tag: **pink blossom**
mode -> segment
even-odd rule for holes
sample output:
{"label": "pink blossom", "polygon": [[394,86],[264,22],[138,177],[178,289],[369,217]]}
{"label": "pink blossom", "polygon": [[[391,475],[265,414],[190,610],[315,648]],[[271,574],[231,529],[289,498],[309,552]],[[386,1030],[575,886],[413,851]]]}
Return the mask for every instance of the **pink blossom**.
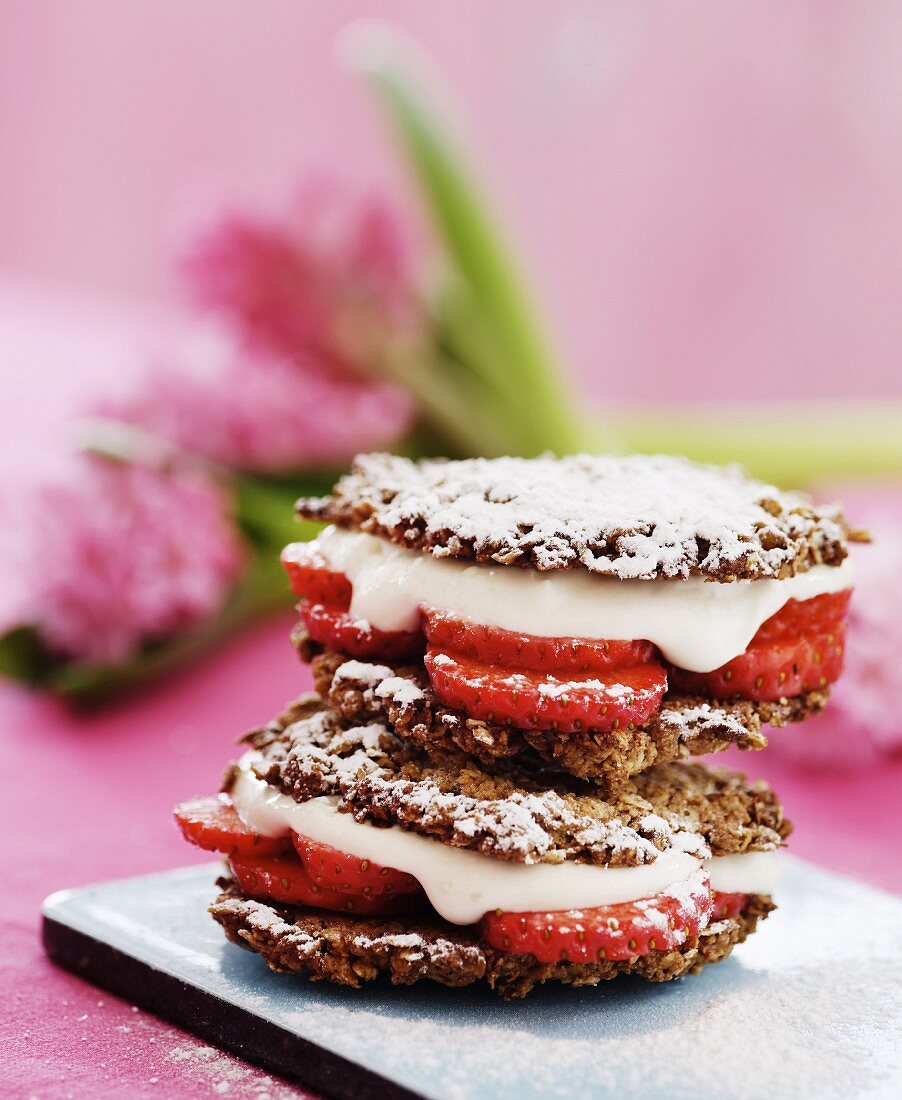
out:
{"label": "pink blossom", "polygon": [[875,540],[872,544],[853,548],[856,576],[847,633],[845,671],[833,690],[824,713],[808,720],[797,730],[775,735],[769,740],[773,750],[794,758],[807,767],[844,769],[869,765],[890,754],[902,752],[902,711],[899,706],[899,668],[902,664],[902,591],[899,586],[899,548],[902,543],[902,525],[897,518],[875,512],[867,525]]}
{"label": "pink blossom", "polygon": [[354,203],[333,185],[317,184],[300,188],[288,209],[276,215],[241,212],[221,213],[193,239],[180,265],[192,302],[206,311],[187,342],[156,357],[140,389],[123,401],[107,402],[97,410],[145,428],[190,451],[239,469],[282,473],[311,466],[344,465],[357,450],[389,448],[411,426],[414,404],[403,390],[377,377],[390,357],[411,353],[420,339],[409,260],[397,220],[387,206],[371,200]]}
{"label": "pink blossom", "polygon": [[14,501],[5,501],[7,513],[14,508],[18,522],[14,539],[8,537],[0,550],[3,572],[15,575],[16,600],[0,608],[0,632],[22,624],[36,627],[48,648],[61,656],[95,662],[113,662],[128,657],[144,643],[162,639],[217,612],[240,571],[244,551],[229,515],[227,494],[201,470],[184,468],[165,473],[148,468],[80,456],[69,461],[66,470]]}
{"label": "pink blossom", "polygon": [[411,262],[398,218],[390,207],[372,197],[356,200],[329,181],[319,180],[299,186],[286,209],[275,214],[240,210],[222,212],[197,234],[182,257],[180,268],[190,299],[202,308],[227,318],[250,343],[287,359],[305,353],[304,370],[341,375],[361,369],[350,360],[347,339],[355,327],[378,328],[386,340],[408,328],[415,316]]}
{"label": "pink blossom", "polygon": [[323,374],[310,352],[301,352],[291,361],[235,344],[228,331],[209,323],[197,326],[190,340],[158,357],[139,391],[129,400],[103,403],[95,410],[141,427],[191,452],[237,469],[276,472],[312,467],[343,465],[357,451],[385,448],[395,442],[410,425],[411,402],[403,392],[387,384],[365,382],[353,376]]}

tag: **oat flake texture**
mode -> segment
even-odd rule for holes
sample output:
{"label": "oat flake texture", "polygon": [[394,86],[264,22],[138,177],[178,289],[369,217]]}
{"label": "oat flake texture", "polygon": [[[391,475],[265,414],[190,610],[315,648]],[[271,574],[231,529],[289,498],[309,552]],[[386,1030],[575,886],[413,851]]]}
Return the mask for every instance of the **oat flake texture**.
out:
{"label": "oat flake texture", "polygon": [[590,572],[627,579],[679,578],[697,574],[717,581],[785,577],[820,563],[838,565],[847,554],[846,539],[852,536],[836,508],[815,507],[809,498],[750,479],[740,468],[703,465],[672,456],[590,456],[413,461],[388,454],[359,455],[350,473],[341,479],[330,497],[298,501],[300,515],[359,529],[435,555],[549,570],[584,568]]}

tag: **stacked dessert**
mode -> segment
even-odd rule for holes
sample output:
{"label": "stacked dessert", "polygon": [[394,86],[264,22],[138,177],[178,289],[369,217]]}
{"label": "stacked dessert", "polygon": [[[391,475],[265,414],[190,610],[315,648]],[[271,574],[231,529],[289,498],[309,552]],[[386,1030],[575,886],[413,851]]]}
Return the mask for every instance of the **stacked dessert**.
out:
{"label": "stacked dessert", "polygon": [[665,981],[724,958],[771,910],[779,851],[791,828],[768,786],[685,758],[729,748],[758,749],[767,744],[761,727],[793,723],[822,708],[840,670],[851,581],[847,530],[840,513],[726,470],[661,456],[424,461],[372,454],[361,457],[328,498],[299,501],[299,515],[330,524],[315,542],[288,546],[282,560],[301,603],[295,646],[312,668],[317,694],[302,697],[274,722],[245,736],[246,752],[228,769],[221,795],[181,805],[175,815],[189,841],[226,854],[229,872],[210,911],[232,941],[259,952],[272,968],[356,986],[384,971],[402,985],[426,978],[455,987],[483,980],[506,996],[520,996],[545,979],[588,985],[626,971]]}

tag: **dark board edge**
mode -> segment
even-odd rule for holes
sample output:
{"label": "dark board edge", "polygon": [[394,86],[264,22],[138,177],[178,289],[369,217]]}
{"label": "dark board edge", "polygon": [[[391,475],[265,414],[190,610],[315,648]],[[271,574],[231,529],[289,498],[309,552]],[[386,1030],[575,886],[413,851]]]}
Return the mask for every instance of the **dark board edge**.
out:
{"label": "dark board edge", "polygon": [[180,1027],[206,1041],[273,1074],[339,1100],[423,1100],[423,1096],[209,992],[185,982],[45,914],[42,919],[42,941],[48,957],[59,966]]}

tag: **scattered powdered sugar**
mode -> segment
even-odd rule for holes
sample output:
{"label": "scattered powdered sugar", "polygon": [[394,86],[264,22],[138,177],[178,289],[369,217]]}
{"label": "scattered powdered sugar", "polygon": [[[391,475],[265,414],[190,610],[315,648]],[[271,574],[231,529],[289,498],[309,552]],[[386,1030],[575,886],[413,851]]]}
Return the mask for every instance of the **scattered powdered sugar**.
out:
{"label": "scattered powdered sugar", "polygon": [[264,904],[254,901],[242,899],[238,901],[221,903],[225,909],[232,907],[243,916],[247,924],[254,930],[267,933],[275,937],[279,937],[283,942],[287,942],[302,955],[308,956],[314,954],[319,948],[319,940],[294,924],[284,921],[275,910]]}
{"label": "scattered powdered sugar", "polygon": [[655,861],[662,852],[675,851],[703,858],[738,850],[769,850],[781,845],[779,808],[766,785],[748,786],[739,775],[681,763],[655,766],[608,794],[559,773],[515,763],[497,764],[487,771],[471,758],[453,753],[432,757],[395,736],[381,721],[345,728],[335,712],[325,708],[287,725],[280,738],[263,747],[254,773],[300,802],[324,795],[336,796],[339,810],[380,826],[399,826],[454,846],[476,850],[500,859],[523,863],[578,861],[604,866],[637,866]]}
{"label": "scattered powdered sugar", "polygon": [[408,678],[391,675],[380,682],[375,689],[376,697],[383,700],[389,699],[401,706],[411,706],[424,701],[425,697],[423,690]]}
{"label": "scattered powdered sugar", "polygon": [[672,884],[662,892],[664,896],[672,898],[677,901],[684,912],[692,912],[696,910],[700,896],[709,896],[709,881],[707,871],[700,869],[691,876],[683,881]]}
{"label": "scattered powdered sugar", "polygon": [[[361,701],[367,714],[384,714],[391,727],[396,730],[399,721],[408,721],[412,709],[416,721],[426,725],[430,722],[446,729],[451,737],[464,721],[467,726],[467,737],[493,747],[498,736],[489,724],[466,720],[466,716],[446,709],[439,703],[427,677],[408,670],[401,675],[386,666],[350,661],[342,664],[333,676],[329,692],[359,692],[362,700],[352,700],[358,714]],[[760,720],[750,703],[710,704],[679,696],[664,697],[661,710],[639,729],[651,729],[653,735],[674,733],[679,744],[687,745],[690,753],[708,752],[729,744],[737,744],[744,748],[763,748],[768,742],[760,727]],[[586,687],[587,682],[575,683],[540,683],[538,691],[547,698],[561,697]],[[437,665],[453,665],[453,658],[443,653],[437,653],[430,659]],[[633,693],[624,685],[615,687],[625,698]],[[504,679],[516,687],[515,672]],[[386,703],[400,707],[400,714],[393,713]],[[527,751],[529,743],[525,738],[520,751]],[[523,682],[522,687],[532,689],[534,682]],[[511,732],[509,728],[504,735],[510,739]]]}
{"label": "scattered powdered sugar", "polygon": [[[654,817],[648,830],[633,827],[614,816],[607,820],[576,808],[552,789],[538,793],[515,791],[502,798],[478,798],[455,791],[445,791],[431,777],[412,780],[375,772],[360,777],[342,791],[346,803],[358,816],[382,815],[383,807],[391,807],[391,818],[403,826],[441,838],[445,842],[475,849],[497,857],[531,864],[539,862],[561,862],[569,858],[580,858],[601,864],[650,863],[674,840],[672,831],[663,818]],[[697,848],[708,852],[703,837],[695,836]]]}
{"label": "scattered powdered sugar", "polygon": [[639,826],[646,834],[662,838],[669,837],[671,833],[670,827],[667,821],[661,816],[654,814],[647,814],[639,821]]}
{"label": "scattered powdered sugar", "polygon": [[349,660],[340,665],[334,675],[334,680],[338,682],[350,680],[363,684],[374,689],[383,680],[394,675],[393,670],[387,666],[367,663],[356,660]]}
{"label": "scattered powdered sugar", "polygon": [[465,963],[468,956],[478,958],[482,956],[482,949],[475,943],[469,949],[460,943],[455,943],[440,937],[425,938],[417,933],[386,933],[373,935],[365,933],[355,937],[352,942],[354,949],[365,953],[382,948],[403,950],[405,957],[410,960],[428,959],[433,962],[452,960]]}
{"label": "scattered powdered sugar", "polygon": [[504,564],[531,564],[542,570],[582,567],[589,571],[629,579],[684,577],[694,573],[721,579],[772,577],[824,558],[839,561],[844,555],[844,529],[836,510],[814,510],[809,499],[751,479],[739,468],[702,465],[681,458],[657,455],[514,458],[411,461],[396,455],[359,455],[350,474],[342,479],[327,502],[301,501],[301,513],[348,522],[442,556],[474,557]]}
{"label": "scattered powdered sugar", "polygon": [[705,703],[689,707],[668,707],[666,699],[665,704],[655,718],[656,722],[665,727],[677,730],[682,741],[708,728],[717,731],[724,739],[731,735],[738,742],[744,741],[750,734],[747,725],[738,715],[725,708]]}
{"label": "scattered powdered sugar", "polygon": [[355,938],[354,943],[356,947],[368,948],[377,943],[385,946],[422,948],[424,944],[423,938],[418,934],[382,934],[377,937],[369,936],[359,936]]}
{"label": "scattered powdered sugar", "polygon": [[339,793],[342,787],[358,775],[386,765],[389,761],[388,752],[400,745],[398,739],[383,725],[376,723],[344,729],[336,721],[330,711],[321,710],[290,725],[285,732],[291,744],[285,758],[285,765],[292,765],[302,776],[314,773],[325,782],[325,790],[319,793]]}
{"label": "scattered powdered sugar", "polygon": [[213,1047],[195,1043],[183,1043],[172,1048],[165,1055],[168,1062],[177,1069],[183,1078],[204,1082],[215,1096],[239,1099],[250,1098],[254,1100],[297,1100],[301,1094],[300,1090],[261,1071]]}
{"label": "scattered powdered sugar", "polygon": [[[569,682],[564,682],[549,675],[548,680],[537,685],[538,694],[544,697],[557,699],[582,691],[603,691],[607,697],[619,700],[630,700],[636,693],[626,685],[613,683],[604,683],[596,678]],[[504,677],[498,677],[496,681],[526,691],[533,683],[526,677],[515,673]]]}
{"label": "scattered powdered sugar", "polygon": [[[683,829],[677,829],[671,833],[671,845],[675,850],[704,859],[710,858],[711,852],[708,843],[697,833],[692,831],[691,824]],[[769,850],[778,847],[777,843],[766,844],[763,840],[756,844],[755,850]]]}

